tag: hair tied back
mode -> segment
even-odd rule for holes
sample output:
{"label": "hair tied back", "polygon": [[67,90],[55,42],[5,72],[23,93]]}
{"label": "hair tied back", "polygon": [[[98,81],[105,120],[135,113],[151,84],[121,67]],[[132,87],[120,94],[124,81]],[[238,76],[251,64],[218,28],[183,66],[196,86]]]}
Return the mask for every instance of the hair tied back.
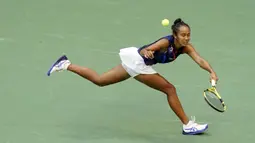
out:
{"label": "hair tied back", "polygon": [[182,23],[183,22],[181,18],[179,18],[174,21],[174,25],[179,24],[177,23]]}

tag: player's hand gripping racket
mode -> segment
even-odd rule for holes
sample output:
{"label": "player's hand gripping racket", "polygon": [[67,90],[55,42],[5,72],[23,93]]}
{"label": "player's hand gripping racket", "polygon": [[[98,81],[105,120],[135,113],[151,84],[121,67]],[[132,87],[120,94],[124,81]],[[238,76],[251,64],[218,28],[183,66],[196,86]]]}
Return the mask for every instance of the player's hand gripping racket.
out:
{"label": "player's hand gripping racket", "polygon": [[212,87],[209,88],[204,90],[204,95],[203,93],[205,101],[214,109],[219,112],[223,112],[226,111],[226,106],[223,100],[218,92],[217,93],[216,86],[216,82],[213,80],[211,81]]}

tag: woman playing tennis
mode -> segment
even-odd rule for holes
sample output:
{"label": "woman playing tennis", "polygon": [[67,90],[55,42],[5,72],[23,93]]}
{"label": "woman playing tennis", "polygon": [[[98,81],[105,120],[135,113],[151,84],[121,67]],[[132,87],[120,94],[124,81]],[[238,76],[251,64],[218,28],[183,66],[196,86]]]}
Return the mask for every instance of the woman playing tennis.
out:
{"label": "woman playing tennis", "polygon": [[67,70],[73,72],[99,86],[105,86],[123,81],[131,77],[144,84],[156,90],[160,91],[166,95],[169,105],[174,112],[178,117],[182,123],[182,133],[185,135],[193,135],[203,133],[208,128],[208,124],[197,124],[194,119],[189,119],[185,113],[179,100],[177,96],[176,89],[173,84],[169,82],[163,77],[153,69],[152,65],[154,65],[158,63],[163,64],[169,63],[177,59],[178,56],[182,54],[186,54],[190,56],[200,67],[210,73],[210,79],[217,81],[218,79],[216,74],[212,68],[207,61],[200,57],[191,44],[189,43],[190,39],[190,28],[188,24],[187,24],[179,18],[174,21],[174,23],[172,26],[172,35],[165,36],[159,39],[154,42],[139,48],[131,47],[120,49],[119,55],[122,62],[118,65],[110,70],[106,72],[101,75],[97,74],[94,70],[88,68],[73,64],[68,59],[65,55],[59,58],[51,67],[48,72],[49,77],[52,72]]}

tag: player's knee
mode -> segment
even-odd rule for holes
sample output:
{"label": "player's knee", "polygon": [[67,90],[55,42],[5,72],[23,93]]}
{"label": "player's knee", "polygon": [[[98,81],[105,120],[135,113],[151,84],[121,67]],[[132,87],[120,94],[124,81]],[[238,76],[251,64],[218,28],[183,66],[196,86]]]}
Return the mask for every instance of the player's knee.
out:
{"label": "player's knee", "polygon": [[175,95],[176,91],[176,88],[174,87],[175,86],[169,83],[167,84],[165,84],[163,88],[163,92],[169,96],[171,95]]}
{"label": "player's knee", "polygon": [[94,84],[98,85],[97,86],[101,87],[105,86],[105,84],[99,80],[99,81],[94,82]]}
{"label": "player's knee", "polygon": [[103,87],[107,85],[105,81],[100,78],[96,78],[98,79],[94,81],[96,82],[94,82],[97,86],[102,87]]}
{"label": "player's knee", "polygon": [[107,85],[108,84],[102,83],[104,82],[100,82],[96,84],[98,85],[96,86],[103,87]]}

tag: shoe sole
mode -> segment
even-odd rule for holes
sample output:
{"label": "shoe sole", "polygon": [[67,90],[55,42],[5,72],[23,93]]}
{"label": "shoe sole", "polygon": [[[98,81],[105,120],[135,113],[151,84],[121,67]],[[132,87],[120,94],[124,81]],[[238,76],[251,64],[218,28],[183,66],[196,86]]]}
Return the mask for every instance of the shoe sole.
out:
{"label": "shoe sole", "polygon": [[194,135],[201,134],[208,129],[208,124],[205,128],[205,129],[194,132],[187,133],[183,131],[183,135]]}
{"label": "shoe sole", "polygon": [[65,56],[67,55],[64,55],[60,57],[50,68],[47,73],[48,77],[49,75],[50,77],[51,71],[55,65],[57,65],[60,61],[64,60],[68,60],[69,59]]}

